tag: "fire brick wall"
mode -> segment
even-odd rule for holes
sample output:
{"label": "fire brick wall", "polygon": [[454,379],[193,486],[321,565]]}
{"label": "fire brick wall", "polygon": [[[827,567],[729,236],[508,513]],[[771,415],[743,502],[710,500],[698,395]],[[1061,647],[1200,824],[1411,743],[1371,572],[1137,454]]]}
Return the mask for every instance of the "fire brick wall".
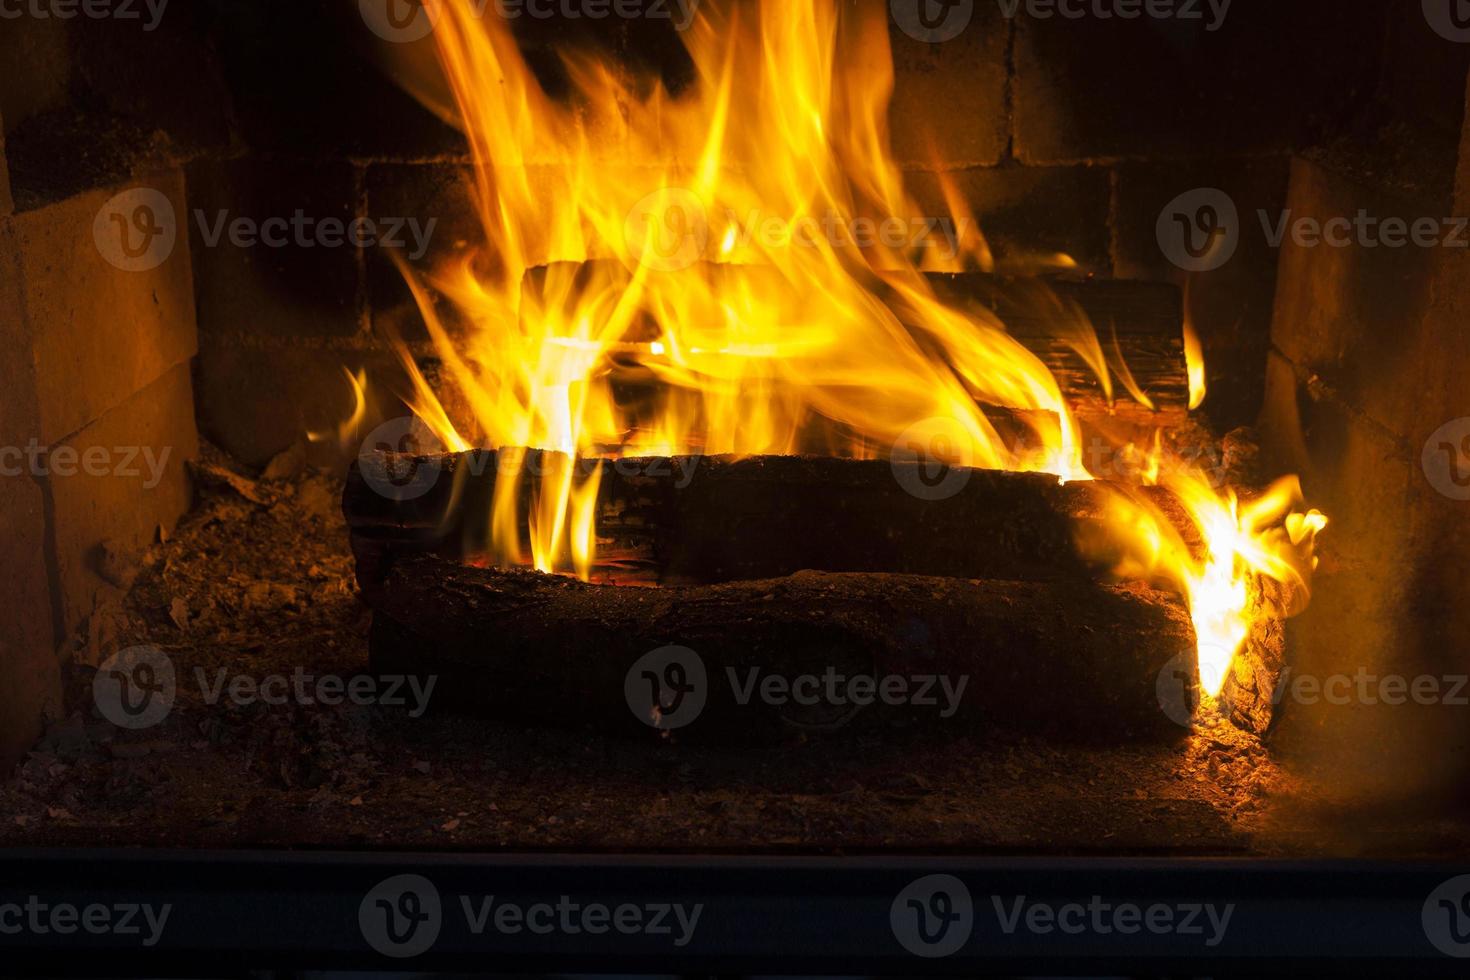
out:
{"label": "fire brick wall", "polygon": [[[1400,103],[1401,112],[1384,123],[1394,135],[1294,161],[1288,200],[1295,218],[1326,224],[1362,215],[1381,222],[1334,244],[1292,235],[1283,246],[1262,434],[1275,465],[1302,473],[1308,495],[1332,516],[1310,609],[1290,625],[1298,675],[1319,680],[1349,677],[1345,695],[1289,699],[1282,748],[1332,774],[1343,802],[1370,800],[1380,806],[1435,797],[1463,808],[1467,767],[1465,698],[1470,659],[1463,642],[1470,625],[1470,399],[1470,342],[1464,326],[1470,310],[1470,233],[1461,217],[1470,214],[1470,124],[1461,125],[1463,72]],[[1385,224],[1390,218],[1434,228],[1418,242],[1399,240]],[[1423,64],[1408,70],[1408,51],[1388,67],[1406,79],[1425,80]]]}
{"label": "fire brick wall", "polygon": [[103,61],[86,56],[111,44],[110,33],[50,20],[22,19],[0,33],[0,58],[10,70],[0,96],[4,140],[0,147],[0,436],[0,688],[0,762],[10,762],[61,710],[62,670],[67,663],[97,662],[106,647],[109,616],[138,557],[187,510],[192,498],[187,466],[198,450],[191,365],[198,346],[190,252],[160,226],[185,207],[184,176],[176,143],[145,116],[130,119],[109,110],[92,82],[101,81],[108,97],[144,105],[135,75],[122,71],[97,79]]}

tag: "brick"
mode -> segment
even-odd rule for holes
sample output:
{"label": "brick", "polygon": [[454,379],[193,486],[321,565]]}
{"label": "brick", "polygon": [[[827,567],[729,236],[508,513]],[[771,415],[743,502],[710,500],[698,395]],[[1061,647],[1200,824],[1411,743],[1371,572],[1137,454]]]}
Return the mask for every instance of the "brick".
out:
{"label": "brick", "polygon": [[[1355,674],[1449,677],[1470,672],[1470,661],[1460,640],[1470,628],[1470,529],[1464,501],[1451,500],[1430,484],[1420,460],[1431,432],[1466,413],[1464,379],[1470,372],[1470,341],[1462,327],[1470,309],[1470,256],[1460,249],[1304,247],[1289,243],[1283,248],[1273,337],[1280,354],[1272,357],[1262,429],[1267,451],[1280,468],[1301,471],[1308,499],[1331,517],[1310,609],[1290,627],[1297,672],[1312,675]],[[1353,773],[1343,790],[1420,799],[1464,786],[1467,767],[1464,755],[1443,748],[1463,743],[1468,731],[1463,709],[1447,705],[1371,705],[1354,698],[1351,704],[1290,705],[1289,752],[1311,752],[1328,771]],[[1294,162],[1289,204],[1297,215],[1321,219],[1366,209],[1372,214],[1414,216],[1414,203],[1389,190],[1327,170],[1315,162]]]}
{"label": "brick", "polygon": [[1298,0],[1289,4],[1233,4],[1223,25],[1209,32],[1204,21],[1179,21],[1103,19],[1090,15],[1080,19],[1028,17],[1024,1],[1017,22],[1013,92],[1016,155],[1024,162],[1041,164],[1114,159],[1284,150],[1294,143],[1304,123],[1360,104],[1376,80],[1385,10],[1377,0]]}
{"label": "brick", "polygon": [[[57,569],[63,629],[70,635],[93,613],[97,599],[109,589],[97,570],[101,543],[111,540],[121,552],[141,552],[155,541],[159,526],[171,528],[190,507],[193,492],[185,463],[199,457],[189,365],[181,364],[72,437],[50,448],[50,471],[44,480],[52,506],[52,549]],[[106,450],[110,461],[84,466],[87,450]],[[72,465],[57,454],[74,451],[81,462]],[[139,451],[129,465],[126,455],[135,449]],[[151,452],[155,467],[149,466],[147,452]]]}
{"label": "brick", "polygon": [[[93,231],[101,210],[120,188],[96,191],[14,218],[29,344],[38,381],[39,420],[34,434],[45,444],[53,444],[96,419],[195,354],[197,342],[188,250],[178,240],[165,262],[151,271],[127,271],[107,261]],[[155,188],[168,198],[179,221],[184,214],[183,175],[174,171],[144,180],[134,186]]]}
{"label": "brick", "polygon": [[[1116,273],[1120,278],[1174,282],[1186,289],[1189,317],[1199,335],[1205,355],[1209,394],[1203,410],[1220,432],[1253,423],[1264,398],[1264,368],[1270,340],[1279,253],[1262,233],[1259,213],[1264,211],[1274,225],[1285,205],[1290,163],[1283,156],[1252,159],[1228,158],[1209,161],[1162,164],[1122,164],[1117,167],[1113,243]],[[1169,262],[1158,239],[1157,225],[1162,212],[1175,198],[1200,187],[1223,190],[1235,204],[1240,220],[1238,248],[1222,268],[1190,274]]]}
{"label": "brick", "polygon": [[[1347,676],[1453,677],[1470,671],[1470,662],[1459,639],[1468,625],[1464,584],[1470,574],[1465,557],[1464,515],[1437,513],[1420,467],[1418,449],[1386,434],[1350,407],[1329,397],[1316,396],[1288,362],[1273,356],[1262,430],[1272,453],[1302,475],[1307,499],[1332,519],[1318,546],[1321,563],[1313,580],[1311,606],[1287,624],[1291,665],[1297,678]],[[1374,799],[1427,798],[1463,787],[1467,767],[1462,753],[1444,751],[1443,746],[1462,744],[1467,734],[1463,708],[1450,705],[1372,704],[1350,694],[1348,703],[1287,701],[1273,742],[1285,756],[1307,759],[1340,776],[1339,788]],[[1414,374],[1395,372],[1396,383],[1410,388],[1418,382]],[[1283,446],[1295,444],[1295,453],[1281,453]]]}
{"label": "brick", "polygon": [[6,475],[0,475],[0,690],[4,691],[4,709],[0,711],[0,775],[4,774],[40,734],[46,720],[60,718],[60,679],[53,628],[53,612],[45,560],[45,515],[41,489],[26,476]]}
{"label": "brick", "polygon": [[[1288,237],[1281,250],[1279,278],[1288,287],[1278,290],[1273,340],[1288,359],[1320,376],[1347,406],[1374,419],[1396,438],[1408,439],[1422,406],[1431,395],[1420,381],[1404,385],[1403,380],[1435,369],[1446,338],[1435,338],[1426,345],[1423,321],[1432,299],[1432,284],[1439,250],[1418,248],[1302,247]],[[1312,162],[1293,161],[1289,205],[1294,220],[1353,217],[1360,208],[1378,217],[1399,216],[1410,220],[1425,214],[1418,203],[1332,173]],[[1441,396],[1439,404],[1448,405],[1450,399]]]}
{"label": "brick", "polygon": [[[981,229],[998,261],[1014,261],[1041,254],[1068,253],[1086,270],[1105,275],[1111,271],[1108,229],[1111,189],[1107,170],[1099,168],[1032,168],[1008,167],[967,170],[946,175],[974,211]],[[948,214],[938,179],[934,174],[913,173],[906,175],[906,184],[925,215],[944,216]]]}
{"label": "brick", "polygon": [[1007,103],[1007,51],[1011,30],[994,3],[976,3],[972,22],[957,38],[937,44],[928,44],[910,37],[894,22],[889,30],[896,78],[889,116],[895,157],[903,165],[951,169],[995,165],[1005,156],[1010,138],[1010,121]]}
{"label": "brick", "polygon": [[[355,401],[342,370],[368,369],[369,377],[370,416],[374,421],[408,414],[393,393],[408,391],[394,355],[383,350],[332,350],[297,347],[245,348],[206,341],[201,351],[197,373],[197,408],[200,430],[205,437],[237,459],[251,466],[262,466],[274,456],[306,438],[308,431],[329,432],[350,416]],[[329,445],[320,451],[329,455],[333,451]]]}
{"label": "brick", "polygon": [[[307,229],[308,248],[298,244],[295,230],[282,230],[287,244],[275,248],[259,240],[251,247],[238,247],[231,239],[227,222],[246,218],[258,224],[272,219],[292,221],[298,212],[317,223],[334,218],[344,226],[358,215],[357,171],[351,164],[327,162],[301,163],[252,156],[227,162],[197,162],[188,169],[191,214],[188,232],[193,258],[201,331],[216,337],[351,337],[359,331],[360,250],[347,240],[330,247],[314,243],[315,224]],[[211,239],[223,214],[227,225],[213,245]]]}

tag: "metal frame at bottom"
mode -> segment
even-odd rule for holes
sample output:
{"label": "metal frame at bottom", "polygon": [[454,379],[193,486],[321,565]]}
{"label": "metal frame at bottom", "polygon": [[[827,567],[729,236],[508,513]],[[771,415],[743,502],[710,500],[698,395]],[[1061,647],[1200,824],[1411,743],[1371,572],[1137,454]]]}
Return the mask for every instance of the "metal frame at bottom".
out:
{"label": "metal frame at bottom", "polygon": [[237,975],[251,971],[320,970],[507,973],[932,974],[1287,974],[1332,970],[1341,974],[1466,975],[1470,961],[1470,870],[1425,864],[1263,862],[1250,860],[909,857],[752,857],[56,850],[0,852],[0,974]]}

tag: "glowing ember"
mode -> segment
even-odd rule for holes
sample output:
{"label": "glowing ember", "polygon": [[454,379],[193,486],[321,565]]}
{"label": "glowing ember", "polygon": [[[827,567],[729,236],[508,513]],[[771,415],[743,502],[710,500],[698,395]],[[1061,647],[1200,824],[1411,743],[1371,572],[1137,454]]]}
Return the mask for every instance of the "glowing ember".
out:
{"label": "glowing ember", "polygon": [[[466,336],[451,336],[412,272],[409,276],[437,351],[473,412],[477,432],[458,432],[404,347],[401,357],[415,379],[414,410],[448,448],[529,446],[568,454],[540,476],[527,539],[517,520],[518,466],[501,467],[488,543],[498,561],[589,577],[596,561],[595,478],[578,482],[572,456],[798,452],[871,458],[926,424],[959,436],[937,450],[952,463],[1092,480],[1081,458],[1077,424],[1048,368],[992,318],[938,298],[924,273],[994,268],[995,262],[962,197],[946,183],[950,235],[916,234],[913,204],[890,153],[886,114],[893,80],[885,5],[796,0],[750,6],[706,1],[684,39],[695,69],[694,83],[676,98],[655,79],[628,80],[618,67],[583,53],[562,52],[572,96],[554,101],[539,87],[503,21],[471,1],[425,0],[436,9],[438,55],[479,168],[478,205],[486,244],[471,260],[427,275],[471,326]],[[1119,573],[1169,579],[1188,598],[1198,634],[1204,684],[1214,693],[1248,632],[1249,575],[1264,575],[1305,587],[1321,515],[1298,513],[1294,480],[1247,504],[1217,493],[1202,474],[1166,460],[1158,438],[1134,452],[1148,461],[1139,471],[1178,494],[1207,546],[1198,557],[1145,498],[1117,495],[1115,524],[1128,556]],[[1111,396],[1114,384],[1151,409],[1112,339],[1113,358],[1081,315],[1058,314],[1055,334],[1080,354]],[[987,405],[1019,409],[1032,434],[1021,450],[1005,442],[981,409]],[[1188,339],[1192,407],[1204,399],[1202,359],[1192,331]],[[1025,259],[1027,270],[1071,268],[1067,256]]]}

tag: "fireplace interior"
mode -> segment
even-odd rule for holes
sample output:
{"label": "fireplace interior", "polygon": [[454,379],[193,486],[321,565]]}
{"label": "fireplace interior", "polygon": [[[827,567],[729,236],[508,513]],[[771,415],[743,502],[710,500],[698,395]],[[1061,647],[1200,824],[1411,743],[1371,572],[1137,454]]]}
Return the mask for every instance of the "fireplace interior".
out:
{"label": "fireplace interior", "polygon": [[[356,3],[206,0],[141,20],[25,16],[0,22],[0,292],[3,631],[0,639],[0,847],[286,847],[483,851],[1067,854],[1463,858],[1470,850],[1470,718],[1455,680],[1470,673],[1470,421],[1470,238],[1453,215],[1470,214],[1469,46],[1442,37],[1414,1],[1237,2],[1226,22],[1008,17],[987,2],[953,39],[913,37],[881,2],[707,3],[687,33],[665,19],[469,16],[450,3],[430,34],[409,38]],[[797,702],[758,685],[799,675],[903,680],[907,698]],[[922,237],[890,243],[765,238],[764,219],[800,213],[880,235],[884,216]],[[149,697],[160,661],[170,672],[165,716],[119,725],[99,690]],[[1358,216],[1435,221],[1436,247],[1391,247],[1362,234]],[[706,195],[691,239],[684,196]]]}

